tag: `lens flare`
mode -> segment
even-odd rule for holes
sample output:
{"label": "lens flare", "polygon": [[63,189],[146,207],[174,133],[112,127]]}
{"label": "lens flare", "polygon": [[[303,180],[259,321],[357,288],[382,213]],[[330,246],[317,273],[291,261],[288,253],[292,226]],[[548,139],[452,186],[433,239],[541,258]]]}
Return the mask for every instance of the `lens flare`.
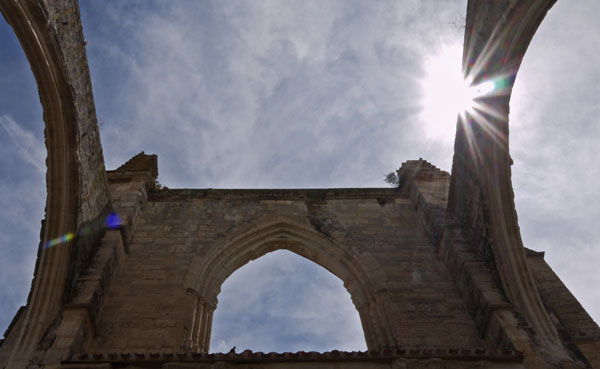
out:
{"label": "lens flare", "polygon": [[[425,75],[421,82],[423,93],[421,105],[420,119],[423,123],[426,137],[444,142],[450,145],[454,142],[457,115],[461,117],[464,123],[467,114],[479,116],[481,112],[492,116],[496,113],[485,101],[485,97],[506,94],[511,84],[510,75],[487,76],[483,74],[474,73],[464,76],[461,62],[462,58],[462,45],[446,45],[439,49],[437,53],[425,60],[424,65]],[[476,80],[472,76],[477,76]]]}
{"label": "lens flare", "polygon": [[495,82],[493,81],[487,81],[471,88],[474,89],[474,98],[482,96],[490,93],[494,91],[495,89]]}
{"label": "lens flare", "polygon": [[116,229],[120,227],[124,224],[123,220],[116,213],[112,213],[108,215],[108,216],[105,223],[106,227],[110,229]]}
{"label": "lens flare", "polygon": [[[77,236],[80,237],[84,237],[99,232],[103,229],[117,229],[121,227],[127,223],[119,215],[115,213],[111,213],[104,219],[99,221],[93,222],[83,227],[78,231]],[[70,232],[58,237],[50,240],[45,243],[43,247],[44,249],[48,248],[64,243],[71,241],[75,238],[75,233]]]}
{"label": "lens flare", "polygon": [[463,117],[465,113],[473,113],[479,106],[477,99],[483,97],[487,95],[491,95],[496,89],[496,82],[492,80],[488,80],[474,85],[473,86],[471,78],[467,78],[464,82],[461,93],[462,99],[462,103],[458,111]]}
{"label": "lens flare", "polygon": [[56,245],[70,241],[75,237],[74,233],[71,232],[64,235],[48,241],[44,246],[44,248],[48,248]]}

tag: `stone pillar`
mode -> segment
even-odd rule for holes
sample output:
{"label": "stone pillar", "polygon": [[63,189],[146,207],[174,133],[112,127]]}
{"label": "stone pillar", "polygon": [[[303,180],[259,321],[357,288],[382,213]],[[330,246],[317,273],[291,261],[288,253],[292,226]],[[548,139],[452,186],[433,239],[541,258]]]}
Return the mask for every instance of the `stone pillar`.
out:
{"label": "stone pillar", "polygon": [[212,320],[215,307],[205,303],[205,308],[204,310],[205,314],[204,318],[203,323],[204,328],[201,337],[199,337],[199,341],[198,352],[203,352],[208,353],[210,346],[210,340],[212,328]]}
{"label": "stone pillar", "polygon": [[193,307],[191,311],[190,324],[186,334],[185,345],[186,349],[196,353],[208,352],[209,349],[213,314],[216,306],[207,302],[205,298],[199,295],[194,295]]}

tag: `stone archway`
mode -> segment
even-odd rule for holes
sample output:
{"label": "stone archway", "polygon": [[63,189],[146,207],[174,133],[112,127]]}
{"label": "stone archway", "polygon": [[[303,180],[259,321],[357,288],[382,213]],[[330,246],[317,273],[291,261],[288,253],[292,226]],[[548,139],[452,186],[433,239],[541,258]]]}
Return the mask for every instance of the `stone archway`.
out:
{"label": "stone archway", "polygon": [[[556,0],[517,1],[511,2],[484,2],[471,0],[468,4],[463,59],[463,70],[477,82],[502,78],[502,93],[480,99],[480,103],[487,112],[469,116],[463,121],[458,122],[448,208],[449,215],[463,224],[481,254],[488,256],[488,261],[497,272],[504,291],[516,310],[527,319],[541,343],[539,350],[555,360],[566,357],[556,329],[543,305],[524,252],[514,202],[510,168],[512,163],[509,151],[509,104],[513,85],[525,53],[535,33],[545,16]],[[516,346],[525,351],[531,350],[517,341]]]}
{"label": "stone archway", "polygon": [[197,296],[195,300],[190,325],[189,337],[185,339],[191,349],[198,352],[207,352],[209,348],[212,315],[217,305],[217,299],[222,283],[235,271],[250,261],[258,258],[269,252],[281,249],[289,250],[310,260],[323,267],[342,280],[359,314],[368,348],[372,350],[378,350],[393,346],[393,335],[390,328],[385,299],[380,298],[378,292],[384,289],[385,277],[379,274],[376,261],[367,253],[359,254],[331,238],[325,237],[314,230],[290,221],[281,220],[276,222],[263,224],[249,231],[236,235],[214,245],[202,256],[195,257],[186,277],[186,288]]}
{"label": "stone archway", "polygon": [[24,1],[8,0],[0,2],[0,11],[13,29],[24,50],[36,81],[44,115],[47,155],[47,195],[45,217],[34,277],[26,308],[14,318],[13,327],[0,353],[2,358],[12,365],[23,366],[28,362],[43,336],[52,325],[56,323],[64,304],[73,293],[74,278],[79,272],[82,261],[88,258],[100,235],[63,243],[60,247],[47,248],[43,247],[49,241],[69,234],[76,236],[80,227],[102,215],[110,206],[102,153],[96,121],[87,63],[81,63],[85,58],[84,44],[77,3],[73,1]]}

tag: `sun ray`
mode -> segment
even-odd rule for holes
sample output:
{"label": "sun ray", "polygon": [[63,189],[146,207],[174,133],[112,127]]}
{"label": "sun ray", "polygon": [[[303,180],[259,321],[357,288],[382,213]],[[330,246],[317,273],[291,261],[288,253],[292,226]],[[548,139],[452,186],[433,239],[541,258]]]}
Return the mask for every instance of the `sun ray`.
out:
{"label": "sun ray", "polygon": [[[460,117],[462,122],[468,122],[467,115],[474,115],[476,121],[483,117],[479,112],[490,116],[480,121],[487,131],[493,131],[491,119],[505,120],[505,114],[497,110],[488,102],[490,97],[494,96],[509,95],[512,84],[513,75],[509,74],[493,76],[486,76],[482,69],[485,65],[485,60],[493,54],[493,47],[487,47],[482,58],[475,60],[469,70],[469,75],[464,76],[464,66],[461,62],[463,51],[459,44],[442,46],[437,54],[430,57],[424,62],[425,76],[421,82],[423,90],[422,107],[420,119],[424,124],[424,130],[427,138],[444,141],[448,144],[452,143],[455,136],[455,120]],[[499,131],[495,130],[492,135],[501,140]]]}
{"label": "sun ray", "polygon": [[472,128],[472,119],[467,117],[468,120],[465,123],[464,120],[462,126],[464,130],[467,143],[468,147],[469,153],[476,163],[480,164],[479,163],[482,158],[478,147],[476,146],[473,138],[474,136]]}

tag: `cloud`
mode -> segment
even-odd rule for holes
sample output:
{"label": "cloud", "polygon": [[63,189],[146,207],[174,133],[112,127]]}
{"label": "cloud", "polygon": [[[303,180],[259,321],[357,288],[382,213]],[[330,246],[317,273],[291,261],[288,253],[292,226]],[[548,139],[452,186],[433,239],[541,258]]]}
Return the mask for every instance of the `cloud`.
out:
{"label": "cloud", "polygon": [[0,271],[0,322],[0,327],[6,328],[19,306],[24,305],[28,294],[37,252],[44,203],[45,193],[40,193],[40,186],[36,183],[22,183],[17,188],[5,183],[0,183],[0,206],[3,210],[0,216],[0,253],[3,259],[10,262],[4,262]]}
{"label": "cloud", "polygon": [[39,233],[44,212],[45,196],[45,169],[44,165],[45,149],[44,144],[37,139],[33,133],[25,129],[9,116],[0,115],[0,124],[6,134],[0,135],[0,170],[3,174],[0,185],[0,252],[3,262],[0,271],[0,329],[7,327],[18,307],[25,304],[33,273],[39,240]]}
{"label": "cloud", "polygon": [[600,318],[600,295],[591,286],[600,285],[600,275],[596,272],[600,254],[594,230],[600,214],[600,167],[596,164],[599,156],[600,127],[600,72],[597,67],[600,62],[600,55],[589,47],[591,38],[600,33],[600,26],[593,15],[600,10],[600,3],[591,0],[574,3],[558,2],[548,14],[530,45],[517,78],[511,102],[511,154],[514,160],[513,179],[516,206],[522,235],[525,246],[546,252],[546,259],[553,269],[597,322]]}
{"label": "cloud", "polygon": [[[172,187],[292,187],[373,186],[382,184],[382,174],[400,165],[402,161],[431,153],[431,160],[440,159],[439,151],[426,142],[418,118],[420,63],[432,49],[444,43],[461,43],[462,34],[442,31],[452,29],[451,22],[465,11],[464,1],[445,2],[441,11],[434,3],[388,1],[384,3],[344,2],[260,2],[237,1],[232,3],[215,2],[155,4],[148,8],[120,4],[92,6],[100,15],[87,11],[88,17],[103,17],[105,31],[85,31],[90,41],[88,51],[102,126],[102,136],[109,167],[115,167],[137,151],[157,152],[161,162],[161,181]],[[105,65],[111,65],[113,75],[119,76],[117,93],[108,93],[102,89],[115,89],[103,82]],[[451,154],[450,146],[443,161],[448,170]]]}
{"label": "cloud", "polygon": [[30,66],[13,31],[4,21],[0,19],[0,42],[2,49],[0,60],[0,136],[0,300],[0,337],[11,321],[19,306],[24,305],[30,288],[39,240],[41,221],[44,215],[44,209],[46,192],[45,175],[45,151],[42,114],[39,96]]}
{"label": "cloud", "polygon": [[32,133],[24,129],[9,116],[3,114],[0,118],[0,124],[12,141],[13,144],[23,161],[30,165],[31,165],[44,174],[46,169],[44,164],[45,162],[46,151],[44,143],[40,142]]}

